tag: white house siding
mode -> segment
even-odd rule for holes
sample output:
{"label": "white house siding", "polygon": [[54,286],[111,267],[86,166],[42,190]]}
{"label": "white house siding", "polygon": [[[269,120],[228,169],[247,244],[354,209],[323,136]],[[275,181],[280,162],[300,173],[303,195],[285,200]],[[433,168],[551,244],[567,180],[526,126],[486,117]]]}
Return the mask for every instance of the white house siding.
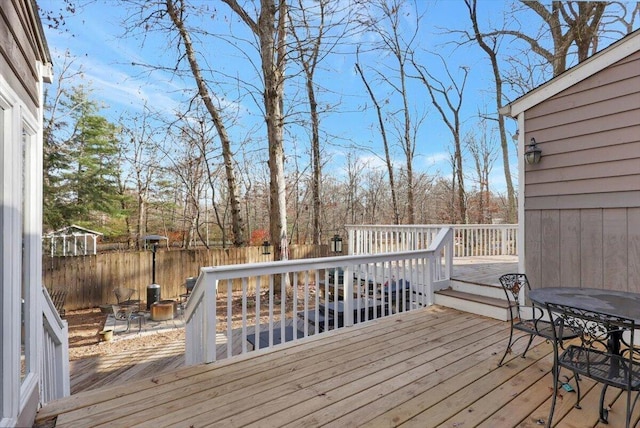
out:
{"label": "white house siding", "polygon": [[526,270],[534,286],[576,286],[627,290],[640,292],[640,50],[632,54],[534,106],[524,112],[524,144],[533,137],[542,151],[542,158],[539,165],[525,165],[524,211]]}
{"label": "white house siding", "polygon": [[[0,330],[2,337],[0,344],[0,426],[31,426],[39,401],[39,385],[41,377],[40,342],[42,335],[42,314],[40,305],[42,292],[41,248],[42,208],[42,84],[45,76],[50,74],[50,60],[34,0],[0,0],[0,157],[2,164],[0,176]],[[21,333],[23,324],[26,335],[26,359],[21,362]],[[26,365],[26,375],[21,379],[21,364]],[[25,310],[23,322],[22,306]]]}

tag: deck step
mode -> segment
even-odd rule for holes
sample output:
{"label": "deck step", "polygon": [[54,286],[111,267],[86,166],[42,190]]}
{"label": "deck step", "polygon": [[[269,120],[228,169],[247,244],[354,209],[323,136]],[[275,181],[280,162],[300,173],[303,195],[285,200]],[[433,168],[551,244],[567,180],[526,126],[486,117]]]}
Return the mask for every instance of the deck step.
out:
{"label": "deck step", "polygon": [[434,303],[439,305],[448,307],[471,313],[477,314],[504,321],[509,319],[509,303],[504,299],[479,295],[475,293],[465,292],[452,289],[444,289],[435,292],[435,296]]}
{"label": "deck step", "polygon": [[452,290],[488,297],[505,300],[506,296],[501,285],[497,284],[489,284],[458,279],[451,278],[450,283],[450,287]]}

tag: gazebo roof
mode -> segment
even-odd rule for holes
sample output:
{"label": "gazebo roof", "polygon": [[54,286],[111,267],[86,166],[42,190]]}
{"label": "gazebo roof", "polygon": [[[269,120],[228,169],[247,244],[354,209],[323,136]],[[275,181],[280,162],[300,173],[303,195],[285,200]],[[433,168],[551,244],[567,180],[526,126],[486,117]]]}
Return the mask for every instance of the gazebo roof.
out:
{"label": "gazebo roof", "polygon": [[73,224],[65,227],[56,231],[48,233],[46,237],[64,236],[75,235],[86,235],[84,234],[99,236],[103,236],[103,233],[95,231]]}

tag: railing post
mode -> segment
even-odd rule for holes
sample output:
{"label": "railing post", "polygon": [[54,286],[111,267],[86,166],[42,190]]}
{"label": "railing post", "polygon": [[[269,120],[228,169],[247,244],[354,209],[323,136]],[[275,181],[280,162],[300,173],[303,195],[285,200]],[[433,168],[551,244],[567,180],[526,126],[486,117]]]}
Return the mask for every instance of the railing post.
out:
{"label": "railing post", "polygon": [[215,274],[208,273],[205,277],[205,291],[202,303],[205,313],[204,322],[205,352],[206,354],[204,363],[208,363],[216,361],[216,336],[217,326],[216,301],[218,280]]}
{"label": "railing post", "polygon": [[[343,316],[344,326],[351,326],[354,324],[353,315],[354,306],[353,281],[353,272],[351,266],[346,266],[343,270],[343,277],[344,297],[343,304],[344,309]],[[337,293],[336,296],[337,299]],[[337,306],[337,300],[336,303]]]}
{"label": "railing post", "polygon": [[508,236],[507,232],[507,228],[502,228],[501,231],[501,255],[507,255],[507,238]]}

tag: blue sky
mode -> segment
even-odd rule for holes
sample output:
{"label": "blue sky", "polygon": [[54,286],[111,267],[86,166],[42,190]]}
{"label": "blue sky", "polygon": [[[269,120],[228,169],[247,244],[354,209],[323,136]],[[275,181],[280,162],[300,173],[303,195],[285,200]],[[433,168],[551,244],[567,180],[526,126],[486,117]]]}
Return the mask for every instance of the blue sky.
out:
{"label": "blue sky", "polygon": [[[155,33],[137,34],[124,38],[122,23],[128,11],[114,2],[97,0],[66,20],[66,32],[45,29],[55,68],[61,66],[66,50],[76,59],[75,66],[81,66],[85,81],[92,89],[92,96],[109,106],[100,113],[115,122],[125,112],[141,113],[144,103],[168,114],[179,108],[184,96],[183,89],[195,87],[192,78],[182,79],[163,71],[150,72],[132,63],[158,64],[171,67],[177,54],[168,46],[165,38]],[[423,50],[437,51],[445,58],[451,72],[459,79],[459,66],[469,67],[470,73],[464,96],[462,135],[476,127],[478,111],[495,111],[492,95],[492,77],[487,61],[478,47],[474,45],[453,50],[446,42],[455,38],[450,34],[444,34],[442,28],[464,28],[470,25],[463,1],[424,1],[417,2],[423,17],[417,48]],[[361,110],[364,104],[371,105],[360,79],[354,71],[355,58],[350,54],[332,56],[323,66],[330,69],[319,76],[334,95],[322,95],[321,102],[336,103],[340,100],[341,113],[324,116],[322,126],[338,138],[326,148],[333,167],[339,170],[348,142],[372,148],[357,154],[364,160],[380,163],[376,158],[381,151],[374,109]],[[416,114],[426,114],[417,139],[416,170],[450,177],[449,156],[452,137],[421,85],[412,82],[411,93]],[[228,108],[238,115],[241,123],[230,130],[232,138],[241,139],[262,122],[259,108],[250,98],[235,91],[231,84],[221,86]],[[212,69],[255,83],[257,78],[238,50],[220,41],[204,56]],[[503,1],[481,1],[479,7],[481,24],[487,28],[490,21],[501,22],[503,11],[511,4]],[[228,12],[228,7],[220,2],[206,0],[201,3],[220,19],[207,22],[213,32],[229,31],[224,17]],[[491,179],[492,191],[504,191],[503,169],[499,155]],[[444,78],[438,59],[432,55],[422,54],[423,61],[440,78]],[[44,9],[57,9],[61,0],[38,0]],[[362,54],[361,63],[376,61],[376,53]],[[403,155],[396,149],[393,154],[397,162],[403,162]],[[516,157],[512,145],[512,170],[515,177]],[[408,13],[405,25],[410,29],[412,16]],[[353,42],[366,44],[369,35]],[[515,123],[508,122],[509,132],[515,132]],[[297,138],[304,139],[304,135],[298,133]]]}

